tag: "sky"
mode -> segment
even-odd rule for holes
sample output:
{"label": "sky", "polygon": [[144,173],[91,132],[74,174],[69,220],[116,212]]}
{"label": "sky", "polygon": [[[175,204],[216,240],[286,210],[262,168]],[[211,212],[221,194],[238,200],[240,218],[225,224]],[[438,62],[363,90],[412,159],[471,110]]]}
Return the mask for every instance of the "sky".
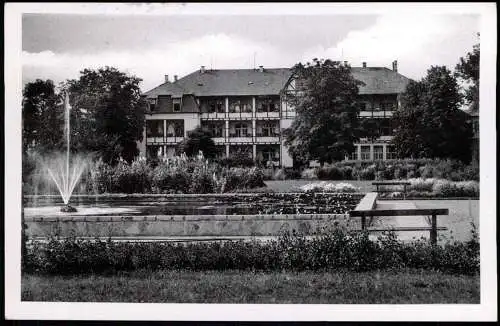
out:
{"label": "sky", "polygon": [[78,78],[80,71],[86,68],[112,66],[142,79],[141,90],[146,91],[162,83],[165,75],[181,77],[198,69],[202,65],[212,69],[252,68],[262,65],[269,68],[290,67],[297,63],[310,61],[314,58],[326,58],[348,62],[353,66],[361,66],[364,61],[369,66],[392,67],[392,61],[397,60],[399,72],[412,79],[421,79],[431,65],[446,65],[450,70],[454,68],[460,57],[465,56],[479,40],[479,16],[472,14],[433,14],[426,11],[403,11],[348,13],[337,14],[332,12],[310,14],[298,12],[282,13],[275,11],[256,14],[204,14],[194,13],[189,15],[153,13],[138,9],[136,15],[131,12],[102,14],[98,12],[72,13],[25,13],[22,17],[22,63],[23,83],[37,79],[52,79],[57,83],[67,79]]}

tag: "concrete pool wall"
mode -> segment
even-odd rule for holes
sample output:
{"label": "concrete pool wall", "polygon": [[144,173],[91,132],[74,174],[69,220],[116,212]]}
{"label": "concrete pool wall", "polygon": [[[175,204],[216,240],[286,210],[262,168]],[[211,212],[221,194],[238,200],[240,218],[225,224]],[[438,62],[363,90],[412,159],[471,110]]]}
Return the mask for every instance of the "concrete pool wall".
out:
{"label": "concrete pool wall", "polygon": [[130,216],[79,216],[57,217],[25,217],[27,237],[45,237],[57,235],[63,237],[73,236],[84,237],[144,237],[157,236],[164,237],[187,236],[273,236],[278,235],[283,231],[296,231],[306,235],[314,234],[318,229],[333,227],[349,224],[349,216],[345,214],[293,214],[288,215],[190,215]]}

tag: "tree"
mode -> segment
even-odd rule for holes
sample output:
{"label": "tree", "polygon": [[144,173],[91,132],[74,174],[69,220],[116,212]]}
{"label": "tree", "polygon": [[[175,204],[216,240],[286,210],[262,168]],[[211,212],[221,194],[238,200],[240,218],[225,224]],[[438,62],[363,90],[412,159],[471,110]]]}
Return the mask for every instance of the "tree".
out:
{"label": "tree", "polygon": [[336,61],[314,59],[312,63],[298,64],[293,67],[293,75],[303,86],[294,93],[290,94],[288,99],[291,105],[295,107],[297,115],[290,128],[285,130],[286,144],[292,157],[298,162],[306,162],[310,160],[318,160],[321,164],[343,159],[354,150],[354,143],[358,138],[359,124],[358,117],[359,109],[356,100],[361,82],[354,79],[349,66]]}
{"label": "tree", "polygon": [[63,87],[71,94],[72,110],[72,137],[73,149],[78,151],[95,152],[107,163],[116,163],[120,157],[130,162],[139,153],[137,142],[142,140],[145,121],[146,101],[141,98],[139,84],[141,80],[134,76],[130,76],[111,67],[107,67],[96,70],[86,69],[82,71],[79,80],[68,80]]}
{"label": "tree", "polygon": [[473,45],[473,51],[468,53],[466,57],[461,57],[459,62],[456,66],[455,71],[455,75],[460,78],[466,81],[471,83],[471,85],[465,89],[465,99],[471,110],[477,112],[479,109],[479,75],[480,69],[479,65],[480,61],[480,44]]}
{"label": "tree", "polygon": [[199,126],[195,128],[195,129],[188,133],[188,138],[179,144],[179,151],[184,153],[188,156],[192,156],[197,155],[199,151],[203,152],[204,157],[209,158],[215,158],[217,153],[217,149],[215,144],[212,138],[212,133],[208,130]]}
{"label": "tree", "polygon": [[465,113],[459,109],[462,98],[456,78],[452,74],[446,67],[433,66],[428,70],[425,78],[417,82],[411,81],[401,96],[401,106],[394,114],[394,119],[396,126],[396,132],[393,141],[398,156],[403,157],[434,158],[452,158],[467,162],[470,158],[470,148],[472,132]]}
{"label": "tree", "polygon": [[22,134],[23,138],[23,153],[30,149],[35,150],[42,153],[53,150],[61,146],[63,130],[63,117],[62,102],[56,93],[54,83],[50,80],[38,80],[26,84],[23,90],[22,112],[23,126]]}

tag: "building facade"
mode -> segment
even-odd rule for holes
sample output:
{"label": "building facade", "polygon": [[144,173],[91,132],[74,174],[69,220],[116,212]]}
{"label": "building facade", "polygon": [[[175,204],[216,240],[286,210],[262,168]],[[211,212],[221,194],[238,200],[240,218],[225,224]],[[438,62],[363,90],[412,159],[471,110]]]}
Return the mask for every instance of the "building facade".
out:
{"label": "building facade", "polygon": [[[244,155],[266,166],[293,167],[293,162],[284,143],[283,130],[289,127],[295,117],[295,110],[286,100],[288,92],[293,91],[295,81],[289,68],[265,69],[261,66],[257,69],[207,70],[203,66],[198,70],[180,79],[175,76],[172,82],[165,75],[165,83],[145,93],[149,106],[149,111],[146,117],[146,127],[143,141],[140,145],[141,153],[148,157],[176,155],[176,146],[187,136],[189,131],[199,126],[206,127],[211,131],[220,156]],[[392,113],[399,105],[398,97],[410,80],[397,73],[397,65],[395,61],[392,69],[365,66],[352,68],[353,76],[365,84],[360,87],[359,98],[361,106],[360,118],[377,120],[380,126],[380,133],[376,138],[362,139],[356,146],[356,151],[345,159],[362,160],[382,160],[394,158],[394,152],[389,145],[392,134]]]}

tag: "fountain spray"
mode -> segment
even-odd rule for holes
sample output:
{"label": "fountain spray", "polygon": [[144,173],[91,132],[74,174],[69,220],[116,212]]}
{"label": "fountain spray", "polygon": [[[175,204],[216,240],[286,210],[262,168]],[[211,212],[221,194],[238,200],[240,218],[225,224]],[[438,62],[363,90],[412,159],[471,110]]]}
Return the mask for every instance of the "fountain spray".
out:
{"label": "fountain spray", "polygon": [[69,96],[67,92],[65,96],[64,109],[65,114],[64,119],[65,129],[64,129],[66,141],[66,153],[65,158],[60,157],[58,160],[57,157],[47,169],[50,176],[55,183],[62,197],[65,206],[61,208],[61,212],[76,212],[76,209],[69,204],[70,198],[73,191],[85,168],[85,162],[73,159],[71,174],[70,176],[70,111]]}

